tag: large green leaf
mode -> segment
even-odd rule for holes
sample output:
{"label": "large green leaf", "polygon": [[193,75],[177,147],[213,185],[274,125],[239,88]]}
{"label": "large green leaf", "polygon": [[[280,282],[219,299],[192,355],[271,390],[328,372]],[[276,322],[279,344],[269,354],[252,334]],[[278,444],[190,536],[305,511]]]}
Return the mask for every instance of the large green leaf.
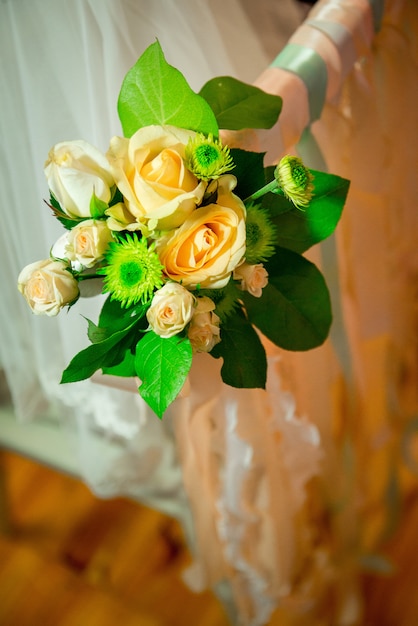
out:
{"label": "large green leaf", "polygon": [[120,302],[112,298],[110,293],[104,303],[101,310],[99,318],[98,326],[102,328],[106,328],[112,325],[120,319],[131,315],[130,310],[126,309],[122,307]]}
{"label": "large green leaf", "polygon": [[155,413],[161,418],[167,408],[180,392],[185,382],[192,363],[192,348],[189,340],[175,336],[170,338],[162,338],[150,330],[137,344],[135,363],[136,372],[142,383],[139,389],[139,393]]}
{"label": "large green leaf", "polygon": [[126,351],[131,343],[130,333],[136,332],[136,327],[141,319],[137,317],[132,319],[131,324],[122,330],[115,332],[108,337],[89,346],[74,356],[70,363],[64,371],[62,375],[61,383],[67,383],[80,381],[88,378],[101,368],[113,366],[122,360]]}
{"label": "large green leaf", "polygon": [[263,163],[264,157],[264,153],[252,152],[236,148],[230,150],[235,166],[231,172],[237,179],[237,186],[233,191],[242,199],[248,198],[254,192],[263,187],[265,183],[264,178],[264,167]]}
{"label": "large green leaf", "polygon": [[207,102],[200,96],[193,92],[181,72],[167,63],[158,40],[146,49],[136,63],[128,72],[123,81],[118,101],[118,111],[125,137],[131,137],[139,128],[150,125],[171,125],[217,136],[218,128],[214,114]]}
{"label": "large green leaf", "polygon": [[102,368],[104,374],[122,377],[136,377],[135,362],[135,355],[128,349],[125,353],[123,358],[121,362],[116,365]]}
{"label": "large green leaf", "polygon": [[210,80],[201,89],[200,94],[210,105],[215,114],[219,127],[223,129],[236,130],[247,128],[260,128],[267,129],[272,127],[278,119],[282,105],[282,99],[278,96],[269,94],[256,87],[227,76],[221,76]]}
{"label": "large green leaf", "polygon": [[109,328],[103,328],[97,325],[89,319],[85,318],[88,324],[88,329],[87,334],[89,339],[91,343],[99,343],[103,341],[116,331],[116,329],[112,330]]}
{"label": "large green leaf", "polygon": [[265,265],[269,275],[269,283],[263,290],[263,297],[258,299],[243,291],[243,297],[250,321],[267,337],[277,345],[287,350],[298,351],[308,350],[322,344],[328,335],[332,317],[329,293],[324,278],[316,266],[300,255],[289,250],[278,248],[274,257]]}
{"label": "large green leaf", "polygon": [[[143,318],[144,322],[143,327],[144,329],[147,325],[145,314],[149,306],[148,303],[144,305],[140,303],[135,304],[127,308],[123,307],[120,302],[114,299],[113,300],[110,294],[104,303],[99,317],[98,328],[101,328],[102,337],[109,336],[117,331],[122,330],[131,324],[134,318],[138,319]],[[90,328],[93,332],[94,323],[89,322],[89,337],[92,342],[96,342],[90,335]]]}
{"label": "large green leaf", "polygon": [[[289,211],[284,211],[277,214],[273,221],[277,227],[277,244],[281,246],[300,253],[305,251],[313,245],[323,240],[333,233],[341,216],[349,188],[349,181],[338,176],[317,171],[311,170],[314,176],[314,195],[307,209],[303,211],[293,208]],[[269,202],[273,208],[275,201],[278,205],[289,202],[275,194],[270,194],[271,198],[262,203],[265,207]]]}
{"label": "large green leaf", "polygon": [[216,358],[223,357],[223,364],[221,370],[221,375],[224,382],[232,387],[243,388],[265,388],[267,368],[266,352],[256,332],[253,327],[244,316],[241,311],[237,311],[221,325],[221,342],[214,347],[210,354]]}

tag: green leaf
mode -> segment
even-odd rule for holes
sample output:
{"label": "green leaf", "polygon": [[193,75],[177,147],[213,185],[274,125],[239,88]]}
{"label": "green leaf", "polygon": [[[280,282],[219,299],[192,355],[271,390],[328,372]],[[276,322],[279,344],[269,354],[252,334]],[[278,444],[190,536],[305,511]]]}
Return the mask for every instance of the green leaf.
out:
{"label": "green leaf", "polygon": [[123,196],[120,190],[115,185],[112,189],[112,195],[109,203],[109,207],[111,207],[118,203],[123,202]]}
{"label": "green leaf", "polygon": [[243,388],[265,388],[267,369],[266,353],[257,333],[241,311],[237,311],[224,322],[221,327],[221,341],[209,353],[216,358],[223,357],[223,364],[221,370],[221,375],[224,382],[232,387]]}
{"label": "green leaf", "polygon": [[210,105],[215,114],[219,127],[223,129],[236,130],[247,128],[260,128],[267,129],[272,127],[278,119],[282,105],[282,99],[278,96],[268,94],[255,86],[244,83],[234,78],[226,76],[210,79],[201,89],[200,94]]}
{"label": "green leaf", "polygon": [[131,137],[139,128],[150,125],[171,125],[208,134],[218,135],[218,128],[214,114],[210,107],[204,99],[192,91],[181,72],[167,63],[158,41],[148,47],[135,64],[128,72],[123,81],[118,102],[118,111],[125,137]]}
{"label": "green leaf", "polygon": [[128,308],[122,307],[120,302],[111,298],[110,294],[103,305],[99,318],[98,327],[105,329],[108,337],[116,331],[122,330],[132,323],[133,318],[139,319],[144,318],[149,305],[136,304],[129,307]]}
{"label": "green leaf", "polygon": [[[314,176],[314,195],[307,209],[303,211],[293,208],[276,216],[273,221],[277,227],[278,235],[277,241],[278,245],[300,253],[305,251],[313,245],[325,239],[332,234],[338,223],[347,197],[350,181],[338,176],[317,171],[311,170]],[[266,200],[272,205],[287,202],[283,197],[268,194],[273,197]]]}
{"label": "green leaf", "polygon": [[265,266],[269,274],[269,283],[263,290],[262,298],[256,298],[243,291],[243,298],[250,321],[268,338],[278,346],[288,350],[297,351],[305,351],[321,345],[327,337],[332,319],[331,307],[329,293],[323,276],[313,263],[296,253],[279,247],[275,254]]}
{"label": "green leaf", "polygon": [[47,205],[52,211],[54,215],[64,227],[65,229],[70,230],[79,223],[89,218],[71,217],[65,213],[62,209],[60,204],[51,191],[50,193],[50,200],[49,204],[45,199],[44,201]]}
{"label": "green leaf", "polygon": [[230,150],[235,166],[231,173],[237,178],[237,186],[233,192],[242,199],[249,197],[254,192],[263,187],[265,183],[263,162],[264,158],[264,153],[260,153],[243,150],[236,148]]}
{"label": "green leaf", "polygon": [[89,339],[91,343],[99,343],[104,340],[108,338],[113,333],[107,328],[102,328],[98,326],[93,322],[89,319],[85,317],[88,324],[88,329],[87,334]]}
{"label": "green leaf", "polygon": [[111,298],[111,294],[109,294],[103,305],[100,313],[98,325],[103,328],[109,327],[117,320],[121,317],[128,315],[130,316],[130,310],[125,309],[121,306],[120,302]]}
{"label": "green leaf", "polygon": [[[282,214],[296,211],[300,213],[290,201],[281,194],[273,193],[268,193],[263,196],[262,201],[262,207],[267,210],[269,214],[272,219],[280,216],[280,220],[275,221],[276,224],[281,224]],[[281,241],[278,245],[282,245]]]}
{"label": "green leaf", "polygon": [[93,192],[90,202],[90,214],[92,219],[97,219],[103,217],[105,212],[108,208],[108,204],[100,199]]}
{"label": "green leaf", "polygon": [[185,382],[192,363],[192,348],[189,340],[175,336],[170,338],[162,338],[150,330],[137,344],[135,363],[136,372],[142,383],[139,389],[139,393],[155,413],[161,418],[167,408],[180,392]]}
{"label": "green leaf", "polygon": [[121,362],[116,365],[102,368],[104,374],[122,377],[136,377],[135,362],[135,356],[129,348],[125,353],[125,354]]}
{"label": "green leaf", "polygon": [[[102,368],[115,365],[118,361],[122,360],[124,352],[131,342],[131,338],[126,336],[133,331],[137,332],[135,328],[140,318],[135,317],[131,324],[122,330],[115,332],[105,339],[89,346],[74,356],[70,363],[64,371],[62,375],[61,383],[67,383],[80,381],[89,378],[93,373]],[[127,337],[126,345],[117,346]]]}

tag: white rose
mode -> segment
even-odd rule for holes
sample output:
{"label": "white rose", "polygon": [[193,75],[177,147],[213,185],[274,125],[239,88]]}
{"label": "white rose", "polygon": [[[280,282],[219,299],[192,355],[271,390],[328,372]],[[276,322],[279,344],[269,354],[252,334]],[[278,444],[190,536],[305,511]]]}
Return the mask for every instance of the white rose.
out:
{"label": "white rose", "polygon": [[244,263],[234,270],[233,279],[242,281],[240,286],[242,290],[247,291],[252,295],[256,297],[261,297],[263,288],[268,284],[268,273],[262,264],[251,265]]}
{"label": "white rose", "polygon": [[75,301],[79,295],[79,291],[78,282],[67,269],[67,264],[62,261],[48,259],[35,262],[25,267],[21,272],[18,278],[18,288],[28,303],[32,311],[37,315],[55,316],[65,306]]}
{"label": "white rose", "polygon": [[44,169],[50,191],[58,201],[63,211],[71,217],[91,217],[90,204],[93,194],[101,201],[108,204],[112,195],[112,188],[115,184],[111,173],[110,166],[105,156],[99,150],[82,140],[58,143],[50,151]]}
{"label": "white rose", "polygon": [[156,230],[169,230],[180,226],[202,200],[207,184],[200,181],[185,167],[184,159],[186,146],[190,138],[196,136],[194,132],[170,126],[148,126],[139,129],[130,139],[118,137],[112,138],[107,156],[112,167],[112,172],[117,185],[123,195],[125,204],[133,222],[139,224],[145,233]]}
{"label": "white rose", "polygon": [[194,352],[210,352],[215,345],[221,341],[219,324],[221,319],[214,313],[215,305],[213,301],[207,297],[199,297],[197,300],[197,305],[194,310],[193,316],[188,329],[188,337],[191,343]]}
{"label": "white rose", "polygon": [[163,287],[155,292],[151,305],[146,314],[150,326],[155,333],[162,337],[169,338],[181,332],[190,321],[193,315],[195,297],[186,289],[179,284],[170,282],[165,284]]}

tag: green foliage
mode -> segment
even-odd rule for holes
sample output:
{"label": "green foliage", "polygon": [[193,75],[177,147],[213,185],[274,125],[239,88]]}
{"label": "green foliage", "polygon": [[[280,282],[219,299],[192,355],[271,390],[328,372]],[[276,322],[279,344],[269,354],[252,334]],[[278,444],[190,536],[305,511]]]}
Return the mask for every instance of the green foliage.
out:
{"label": "green foliage", "polygon": [[109,367],[102,367],[103,374],[104,374],[122,377],[136,377],[135,362],[135,356],[131,350],[127,350],[124,356],[122,361],[116,365]]}
{"label": "green foliage", "polygon": [[150,125],[171,125],[217,136],[218,128],[214,114],[207,102],[192,90],[183,76],[178,70],[167,63],[158,41],[148,47],[125,77],[121,89],[118,102],[118,111],[125,137],[131,137],[139,128]]}
{"label": "green foliage", "polygon": [[142,383],[139,389],[139,393],[160,419],[169,405],[179,394],[185,382],[192,363],[192,352],[190,340],[176,336],[169,338],[162,338],[152,331],[145,334],[143,338],[137,344],[135,363],[136,372]]}
{"label": "green foliage", "polygon": [[230,151],[235,167],[231,172],[237,179],[237,186],[233,191],[242,199],[246,198],[259,189],[265,184],[265,178],[263,162],[264,158],[264,153],[258,153],[235,148]]}
{"label": "green foliage", "polygon": [[[88,325],[88,336],[92,344],[75,356],[63,373],[61,383],[76,382],[88,378],[95,372],[101,369],[109,373],[108,369],[120,364],[120,372],[127,365],[129,357],[127,355],[138,340],[138,333],[143,332],[147,324],[145,314],[147,307],[141,305],[123,309],[118,302],[112,301],[109,295],[102,308],[98,325],[87,319]],[[129,375],[120,373],[114,375]]]}
{"label": "green foliage", "polygon": [[222,380],[228,385],[239,388],[265,388],[267,371],[267,363],[265,350],[256,332],[241,310],[237,310],[221,325],[221,342],[214,347],[210,354],[216,358],[223,357],[223,364],[221,370]]}
{"label": "green foliage", "polygon": [[239,130],[246,128],[260,128],[267,129],[272,127],[278,119],[282,105],[282,99],[278,96],[271,95],[252,85],[247,84],[229,76],[220,76],[212,79],[205,84],[199,93],[210,105],[215,114],[220,129]]}
{"label": "green foliage", "polygon": [[52,193],[50,191],[50,202],[45,202],[49,207],[52,211],[54,215],[64,227],[65,229],[70,230],[79,223],[85,220],[87,218],[72,217],[68,216],[62,209],[61,205]]}
{"label": "green foliage", "polygon": [[313,245],[323,240],[333,233],[338,223],[347,197],[349,186],[349,181],[338,176],[326,173],[310,170],[314,176],[314,195],[309,205],[305,211],[298,210],[282,196],[271,194],[263,200],[263,207],[268,207],[270,214],[274,216],[273,222],[277,228],[277,244],[281,246],[300,253],[304,252]]}
{"label": "green foliage", "polygon": [[266,265],[269,276],[269,283],[263,290],[263,298],[256,298],[247,293],[243,293],[243,298],[249,319],[262,333],[278,346],[288,350],[297,351],[309,350],[322,344],[328,335],[332,317],[329,293],[324,278],[316,266],[300,255],[289,250],[277,248],[276,253]]}
{"label": "green foliage", "polygon": [[90,212],[91,218],[96,219],[102,218],[104,216],[104,212],[108,209],[108,204],[100,199],[93,193],[90,203]]}
{"label": "green foliage", "polygon": [[131,332],[135,330],[141,318],[135,317],[124,329],[114,332],[107,337],[89,346],[76,355],[64,371],[62,376],[61,383],[67,383],[80,381],[88,378],[101,368],[114,366],[123,360],[127,349],[129,349],[131,341]]}

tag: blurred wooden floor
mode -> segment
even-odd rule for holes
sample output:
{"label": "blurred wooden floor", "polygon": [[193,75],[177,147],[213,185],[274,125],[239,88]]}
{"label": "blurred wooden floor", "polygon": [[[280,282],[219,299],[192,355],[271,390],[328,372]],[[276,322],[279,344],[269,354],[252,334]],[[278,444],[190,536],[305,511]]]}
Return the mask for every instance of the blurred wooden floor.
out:
{"label": "blurred wooden floor", "polygon": [[228,622],[218,600],[209,592],[197,595],[187,589],[179,576],[190,560],[180,529],[176,522],[155,511],[123,499],[105,501],[96,499],[84,485],[74,479],[7,452],[2,454],[11,527],[0,535],[0,626],[227,626]]}
{"label": "blurred wooden floor", "polygon": [[[0,626],[231,626],[218,600],[209,592],[197,595],[188,590],[181,580],[181,573],[191,560],[180,529],[177,523],[155,511],[123,499],[105,501],[96,499],[81,482],[5,451],[1,456],[8,495],[9,529],[2,528],[0,535]],[[407,516],[396,537],[388,549],[398,566],[398,572],[391,578],[369,577],[364,580],[366,607],[364,626],[418,626],[418,498],[412,498]],[[286,626],[291,623],[278,611],[268,626]]]}

